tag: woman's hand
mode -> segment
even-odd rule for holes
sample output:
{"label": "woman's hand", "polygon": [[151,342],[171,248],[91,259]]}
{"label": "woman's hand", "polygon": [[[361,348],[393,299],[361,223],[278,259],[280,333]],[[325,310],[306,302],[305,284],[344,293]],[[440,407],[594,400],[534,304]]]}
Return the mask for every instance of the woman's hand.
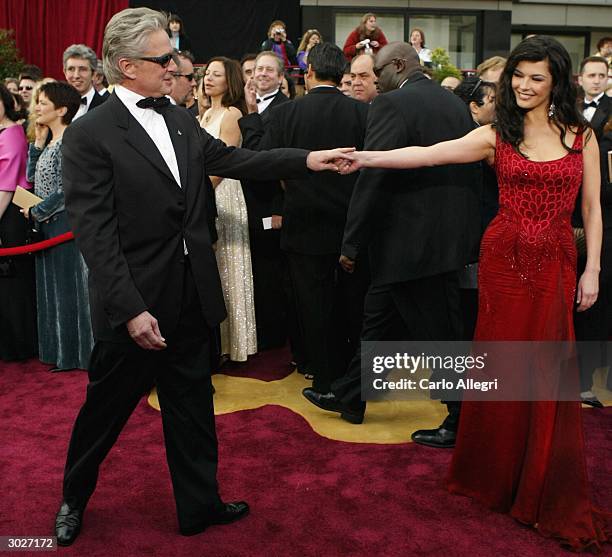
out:
{"label": "woman's hand", "polygon": [[576,301],[578,305],[577,311],[580,312],[587,310],[596,302],[598,296],[599,282],[599,274],[597,271],[586,269],[582,275],[578,283]]}
{"label": "woman's hand", "polygon": [[372,40],[371,43],[370,43],[373,48],[378,48],[380,45],[378,41]]}
{"label": "woman's hand", "polygon": [[41,123],[40,125],[37,120],[35,124],[35,147],[42,150],[45,146],[49,132],[49,127]]}

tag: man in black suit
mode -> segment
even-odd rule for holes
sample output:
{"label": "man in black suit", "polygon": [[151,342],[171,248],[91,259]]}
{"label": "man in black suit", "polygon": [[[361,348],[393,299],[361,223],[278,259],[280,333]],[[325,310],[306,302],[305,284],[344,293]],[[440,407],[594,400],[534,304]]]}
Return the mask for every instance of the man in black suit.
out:
{"label": "man in black suit", "polygon": [[264,154],[232,148],[209,136],[186,110],[170,105],[168,97],[177,66],[166,28],[166,15],[146,8],[126,9],[114,15],[106,26],[104,42],[104,66],[110,83],[117,84],[108,102],[70,126],[62,139],[63,165],[67,212],[79,247],[90,270],[90,301],[95,343],[89,367],[87,398],[76,419],[68,451],[63,488],[64,500],[56,518],[57,544],[70,545],[79,534],[83,511],[96,486],[99,467],[143,394],[155,384],[158,390],[168,461],[174,490],[180,531],[185,535],[197,534],[213,524],[227,524],[248,513],[247,503],[223,503],[219,497],[216,477],[217,451],[210,374],[210,332],[226,315],[217,266],[206,223],[207,203],[206,174],[240,179],[256,174],[264,178],[302,176],[310,170],[339,169],[332,161],[341,151],[316,153],[286,149]]}
{"label": "man in black suit", "polygon": [[[322,393],[328,392],[334,379],[343,374],[357,347],[363,312],[363,301],[369,281],[368,267],[364,262],[354,274],[344,273],[338,262],[346,216],[356,176],[342,176],[331,173],[322,173],[308,177],[286,181],[281,246],[287,257],[291,279],[295,291],[297,313],[302,330],[306,358],[314,375],[313,388]],[[308,57],[308,70],[305,76],[308,95],[269,110],[269,116],[259,148],[293,147],[319,150],[334,145],[351,145],[360,150],[363,146],[368,105],[347,97],[337,88],[344,72],[345,60],[342,50],[329,42],[314,46]],[[252,127],[258,122],[263,130],[261,119],[255,117]]]}
{"label": "man in black suit", "polygon": [[612,112],[612,98],[608,97],[605,93],[608,81],[608,63],[605,58],[597,56],[591,56],[586,58],[581,62],[578,80],[584,94],[584,99],[582,110],[584,117],[588,121],[595,132],[598,141],[602,138],[603,130]]}
{"label": "man in black suit", "polygon": [[[408,171],[363,170],[356,184],[351,201],[344,233],[341,262],[347,271],[353,270],[359,257],[369,246],[371,285],[366,296],[361,341],[413,340],[459,340],[460,330],[458,272],[467,263],[475,260],[479,236],[479,198],[476,183],[475,167],[471,165],[449,165]],[[473,125],[463,102],[423,75],[416,51],[409,44],[394,42],[384,47],[377,55],[375,67],[381,89],[387,93],[377,97],[370,106],[365,144],[365,150],[385,150],[414,145],[424,146],[460,137],[471,131]],[[358,352],[345,375],[334,383],[329,393],[321,394],[313,390],[304,390],[305,398],[323,409],[339,412],[346,421],[362,423],[366,405],[361,399],[361,356],[368,357]],[[435,446],[453,446],[458,422],[459,402],[448,402],[449,415],[440,428],[413,433],[413,441]]]}
{"label": "man in black suit", "polygon": [[[283,281],[285,277],[285,264],[280,248],[280,232],[282,220],[284,193],[280,181],[245,180],[241,182],[248,214],[249,232],[254,289],[254,301],[256,317],[258,348],[262,350],[283,346],[287,340],[288,318],[292,340],[295,336],[296,325],[292,320],[293,314],[288,308],[288,302],[291,298],[290,289]],[[271,51],[264,51],[255,56],[252,75],[246,83],[244,96],[253,100],[249,108],[250,114],[240,119],[239,124],[242,135],[242,146],[249,149],[257,149],[260,137],[260,122],[267,123],[271,109],[291,101],[281,92],[280,87],[284,73],[283,61]]]}
{"label": "man in black suit", "polygon": [[[593,384],[593,372],[600,367],[605,367],[603,352],[605,348],[603,344],[609,337],[607,313],[607,299],[611,273],[605,255],[610,251],[608,230],[604,226],[604,239],[602,251],[600,281],[600,294],[595,304],[585,312],[579,312],[574,308],[574,323],[576,338],[579,342],[578,346],[580,366],[581,402],[602,409],[603,405],[592,390]],[[601,147],[604,132],[604,128],[612,114],[612,99],[605,94],[608,81],[608,60],[599,56],[589,56],[581,62],[578,80],[584,94],[582,109],[584,117],[590,124]],[[608,188],[607,151],[600,151],[602,162],[602,213],[604,224],[609,224],[609,202],[606,198]],[[583,229],[582,212],[582,198],[579,192],[572,218],[572,225],[578,229]],[[577,276],[580,277],[586,265],[586,253],[579,251],[577,261]]]}
{"label": "man in black suit", "polygon": [[94,74],[97,68],[97,57],[94,51],[89,47],[83,44],[73,44],[66,49],[63,54],[63,60],[64,74],[68,83],[72,85],[78,91],[81,96],[81,106],[73,119],[73,122],[91,110],[99,106],[108,99],[108,95],[105,96],[98,94],[93,84],[93,80]]}

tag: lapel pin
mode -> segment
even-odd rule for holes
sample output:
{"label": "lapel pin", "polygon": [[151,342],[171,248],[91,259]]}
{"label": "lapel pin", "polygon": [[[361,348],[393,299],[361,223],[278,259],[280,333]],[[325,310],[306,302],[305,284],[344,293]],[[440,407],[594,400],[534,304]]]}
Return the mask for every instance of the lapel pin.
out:
{"label": "lapel pin", "polygon": [[179,130],[177,130],[179,136],[182,135],[182,132]]}

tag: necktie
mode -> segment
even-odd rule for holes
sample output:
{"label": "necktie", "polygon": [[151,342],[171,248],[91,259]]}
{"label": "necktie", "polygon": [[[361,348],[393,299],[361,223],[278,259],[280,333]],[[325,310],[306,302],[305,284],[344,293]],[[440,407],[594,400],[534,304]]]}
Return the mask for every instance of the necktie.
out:
{"label": "necktie", "polygon": [[80,103],[84,105],[87,105],[87,97],[82,97]]}
{"label": "necktie", "polygon": [[583,110],[585,110],[592,107],[593,108],[597,109],[598,105],[598,103],[594,101],[590,101],[592,102],[583,102]]}
{"label": "necktie", "polygon": [[163,96],[158,98],[151,97],[147,97],[140,100],[136,103],[137,106],[144,109],[151,108],[155,110],[156,112],[161,113],[170,105],[170,101],[167,97]]}

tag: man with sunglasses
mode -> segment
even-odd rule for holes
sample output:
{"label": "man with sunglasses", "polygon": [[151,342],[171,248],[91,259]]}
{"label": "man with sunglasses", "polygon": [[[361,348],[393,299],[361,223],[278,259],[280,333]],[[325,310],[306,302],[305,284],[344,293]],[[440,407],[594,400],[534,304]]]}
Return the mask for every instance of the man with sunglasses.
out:
{"label": "man with sunglasses", "polygon": [[[479,236],[478,197],[475,165],[450,165],[411,171],[364,169],[355,184],[345,225],[340,262],[346,272],[353,273],[364,253],[370,251],[371,283],[365,299],[361,344],[345,375],[334,382],[329,393],[320,393],[308,388],[302,392],[308,400],[322,409],[339,413],[346,422],[360,424],[364,419],[366,404],[362,399],[361,361],[370,362],[375,355],[371,347],[380,341],[458,341],[461,331],[459,302],[458,271],[475,259]],[[423,75],[418,54],[410,44],[392,41],[377,53],[374,68],[382,93],[370,104],[364,150],[386,150],[410,146],[425,146],[461,137],[472,130],[471,118],[462,102]],[[414,432],[411,438],[416,442],[435,447],[454,447],[459,415],[459,401],[447,401],[448,416],[439,428]],[[432,376],[432,382],[446,378]]]}
{"label": "man with sunglasses", "polygon": [[[99,468],[140,399],[153,385],[157,386],[169,468],[174,490],[180,532],[184,535],[197,534],[214,525],[231,523],[249,513],[245,502],[225,503],[219,497],[216,475],[217,451],[211,377],[211,331],[226,315],[217,265],[206,220],[211,202],[205,183],[206,174],[241,179],[254,176],[264,179],[306,176],[309,169],[338,171],[342,150],[311,152],[295,149],[281,149],[262,153],[228,147],[206,133],[186,110],[171,105],[168,98],[178,66],[166,29],[166,15],[147,8],[125,9],[112,17],[106,27],[103,48],[104,67],[109,83],[116,85],[107,102],[70,125],[62,140],[63,176],[67,212],[78,245],[89,268],[90,300],[95,343],[88,369],[87,396],[74,425],[65,468],[62,503],[55,522],[58,545],[72,545],[80,531],[84,511],[97,483]],[[122,522],[123,505],[119,505],[105,523],[112,529]]]}
{"label": "man with sunglasses", "polygon": [[36,81],[27,75],[22,75],[19,82],[18,91],[23,100],[26,107],[29,107],[34,89],[36,85]]}
{"label": "man with sunglasses", "polygon": [[[194,70],[195,57],[188,51],[182,51],[177,53],[179,62],[179,66],[173,74],[174,79],[170,96],[177,105],[185,107],[191,107],[194,103],[194,88],[196,85]],[[197,103],[195,103],[196,107],[196,111],[195,116],[197,116]]]}

